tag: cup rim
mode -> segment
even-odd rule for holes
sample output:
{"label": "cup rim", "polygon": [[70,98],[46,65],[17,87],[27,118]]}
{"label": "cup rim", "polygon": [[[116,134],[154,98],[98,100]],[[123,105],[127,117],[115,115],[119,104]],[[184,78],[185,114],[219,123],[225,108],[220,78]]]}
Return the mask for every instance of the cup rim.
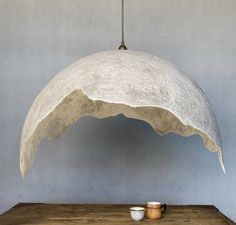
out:
{"label": "cup rim", "polygon": [[151,202],[147,202],[147,205],[156,205],[154,206],[158,205],[162,205],[160,204],[162,203],[153,201]]}
{"label": "cup rim", "polygon": [[161,208],[161,203],[159,202],[147,202],[147,208],[154,208],[152,209],[157,208]]}
{"label": "cup rim", "polygon": [[145,208],[141,207],[132,207],[131,206],[130,211],[145,211]]}

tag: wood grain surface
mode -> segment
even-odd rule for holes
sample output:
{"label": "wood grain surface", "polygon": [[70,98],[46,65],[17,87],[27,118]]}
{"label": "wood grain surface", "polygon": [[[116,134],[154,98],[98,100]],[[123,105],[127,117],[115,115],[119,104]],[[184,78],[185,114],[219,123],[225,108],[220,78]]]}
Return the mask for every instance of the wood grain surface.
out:
{"label": "wood grain surface", "polygon": [[235,223],[220,213],[218,209],[213,206],[167,206],[167,210],[161,220],[153,220],[145,219],[140,222],[135,222],[131,220],[129,213],[129,209],[132,205],[90,205],[82,204],[84,205],[66,204],[54,204],[22,203],[17,205],[10,210],[0,216],[0,225],[77,225],[90,225],[88,224],[106,225],[110,224],[115,225],[137,224],[144,225],[186,225],[233,225]]}

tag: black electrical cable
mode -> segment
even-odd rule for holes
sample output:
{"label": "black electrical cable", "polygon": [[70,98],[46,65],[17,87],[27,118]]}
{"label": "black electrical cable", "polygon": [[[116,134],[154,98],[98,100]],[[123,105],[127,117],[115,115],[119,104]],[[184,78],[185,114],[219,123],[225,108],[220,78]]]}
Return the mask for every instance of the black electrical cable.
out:
{"label": "black electrical cable", "polygon": [[125,23],[124,18],[124,0],[121,0],[121,44],[118,49],[121,50],[127,50],[127,47],[125,46],[124,35],[125,35],[124,28],[124,21]]}

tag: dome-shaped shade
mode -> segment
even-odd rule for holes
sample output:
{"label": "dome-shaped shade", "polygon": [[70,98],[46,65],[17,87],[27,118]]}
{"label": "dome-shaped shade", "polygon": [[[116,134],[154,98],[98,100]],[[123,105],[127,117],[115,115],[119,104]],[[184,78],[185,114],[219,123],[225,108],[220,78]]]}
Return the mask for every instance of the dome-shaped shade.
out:
{"label": "dome-shaped shade", "polygon": [[70,66],[61,72],[53,79],[52,79],[36,98],[28,114],[23,128],[21,141],[20,164],[22,174],[24,177],[32,163],[36,152],[37,146],[42,138],[47,137],[55,137],[61,135],[65,129],[74,123],[82,116],[88,115],[100,118],[112,116],[122,113],[127,117],[133,118],[145,121],[151,125],[159,134],[165,134],[172,132],[185,136],[189,136],[195,134],[199,134],[202,138],[206,147],[211,151],[218,151],[220,163],[224,171],[221,149],[220,137],[215,116],[206,96],[197,84],[187,75],[168,62],[149,54],[135,51],[130,51],[114,50],[99,53],[83,58]]}

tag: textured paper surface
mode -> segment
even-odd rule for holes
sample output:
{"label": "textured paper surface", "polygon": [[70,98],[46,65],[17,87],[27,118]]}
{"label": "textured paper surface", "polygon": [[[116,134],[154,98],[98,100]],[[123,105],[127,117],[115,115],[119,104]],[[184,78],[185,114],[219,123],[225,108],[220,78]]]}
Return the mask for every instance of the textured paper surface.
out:
{"label": "textured paper surface", "polygon": [[197,84],[187,75],[169,62],[149,54],[135,51],[130,51],[114,50],[99,53],[83,58],[70,66],[61,72],[53,79],[52,79],[36,98],[27,116],[22,132],[20,156],[20,167],[22,175],[25,176],[33,161],[40,140],[45,137],[52,138],[59,136],[63,133],[65,129],[75,123],[82,116],[88,115],[100,118],[114,116],[121,113],[128,117],[146,121],[161,135],[173,132],[186,137],[195,134],[199,134],[202,138],[206,147],[211,151],[217,151],[223,171],[224,169],[219,131],[214,113],[206,96]]}

